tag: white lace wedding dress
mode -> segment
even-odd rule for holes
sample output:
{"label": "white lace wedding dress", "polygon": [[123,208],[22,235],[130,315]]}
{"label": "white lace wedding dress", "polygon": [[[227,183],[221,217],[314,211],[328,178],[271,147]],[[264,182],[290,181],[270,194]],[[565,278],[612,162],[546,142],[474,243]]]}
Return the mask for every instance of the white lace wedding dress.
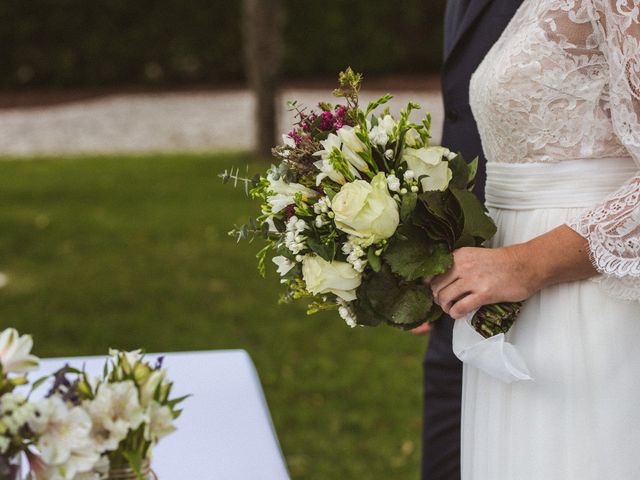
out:
{"label": "white lace wedding dress", "polygon": [[640,0],[525,0],[502,36],[473,75],[470,94],[473,112],[478,124],[488,163],[487,204],[500,229],[494,245],[520,243],[565,223],[588,239],[591,257],[600,275],[591,280],[563,284],[545,289],[527,301],[508,339],[522,354],[535,381],[505,384],[466,364],[464,372],[462,434],[462,479],[469,480],[630,480],[640,478],[640,224]]}

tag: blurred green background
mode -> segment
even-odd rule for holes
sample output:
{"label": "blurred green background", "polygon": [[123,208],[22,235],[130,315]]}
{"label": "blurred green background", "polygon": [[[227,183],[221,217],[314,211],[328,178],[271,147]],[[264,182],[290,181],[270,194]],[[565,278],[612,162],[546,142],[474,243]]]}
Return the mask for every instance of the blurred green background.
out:
{"label": "blurred green background", "polygon": [[[335,313],[306,317],[303,305],[277,305],[279,283],[273,274],[261,280],[255,268],[258,244],[236,244],[227,234],[233,224],[245,221],[256,208],[242,192],[222,183],[217,175],[226,168],[248,166],[255,173],[266,167],[250,153],[229,152],[122,155],[7,157],[0,152],[0,271],[9,281],[0,290],[1,327],[13,326],[35,337],[35,353],[41,356],[64,356],[106,353],[109,347],[163,351],[246,348],[257,366],[292,479],[415,479],[419,477],[421,423],[422,361],[427,339],[389,328],[349,329]],[[189,87],[243,86],[241,1],[115,0],[3,0],[0,6],[0,94],[51,89]],[[443,0],[405,0],[377,3],[366,0],[311,2],[285,0],[283,79],[332,79],[347,64],[368,76],[436,73],[441,63]]]}
{"label": "blurred green background", "polygon": [[[0,86],[10,87],[31,86],[107,86],[127,84],[187,84],[196,82],[209,84],[244,79],[243,67],[241,23],[242,2],[238,0],[226,1],[198,0],[98,0],[2,0],[0,8]],[[284,75],[295,78],[329,75],[332,79],[346,64],[367,74],[394,73],[421,73],[437,71],[441,61],[444,0],[401,0],[394,2],[374,2],[366,0],[328,0],[321,2],[284,0]]]}

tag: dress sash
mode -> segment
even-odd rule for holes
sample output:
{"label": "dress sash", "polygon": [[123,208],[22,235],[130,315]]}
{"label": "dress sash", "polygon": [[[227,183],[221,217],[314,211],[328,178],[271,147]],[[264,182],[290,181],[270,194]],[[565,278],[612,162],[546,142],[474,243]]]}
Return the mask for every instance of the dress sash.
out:
{"label": "dress sash", "polygon": [[565,160],[555,163],[505,163],[487,162],[487,180],[485,192],[487,207],[514,210],[522,210],[556,208],[586,208],[596,205],[638,173],[640,169],[631,158],[586,159]]}

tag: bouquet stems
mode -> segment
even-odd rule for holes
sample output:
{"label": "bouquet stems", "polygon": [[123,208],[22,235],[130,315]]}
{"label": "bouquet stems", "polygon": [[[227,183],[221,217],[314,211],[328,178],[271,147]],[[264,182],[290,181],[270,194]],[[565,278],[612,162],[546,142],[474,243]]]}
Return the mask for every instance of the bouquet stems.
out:
{"label": "bouquet stems", "polygon": [[522,302],[514,302],[512,303],[503,303],[487,305],[481,307],[471,320],[471,324],[473,328],[486,338],[502,333],[506,333],[513,325],[519,313],[522,306]]}

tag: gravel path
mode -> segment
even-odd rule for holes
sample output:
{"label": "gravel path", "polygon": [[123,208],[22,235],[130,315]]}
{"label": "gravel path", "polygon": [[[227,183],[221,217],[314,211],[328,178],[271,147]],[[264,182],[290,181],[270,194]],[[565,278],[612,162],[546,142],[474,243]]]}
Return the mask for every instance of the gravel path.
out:
{"label": "gravel path", "polygon": [[[252,95],[246,90],[151,94],[122,94],[54,106],[0,109],[0,155],[25,156],[48,154],[120,153],[175,151],[205,151],[225,149],[251,149],[254,136]],[[440,94],[432,91],[402,91],[389,104],[394,111],[405,106],[408,100],[416,101],[433,116],[433,138],[437,141],[441,136],[442,108]],[[282,132],[288,131],[293,118],[286,108],[286,100],[293,99],[311,107],[320,100],[329,98],[327,91],[289,89],[282,93],[280,123]],[[363,104],[385,92],[366,91],[362,93]]]}

